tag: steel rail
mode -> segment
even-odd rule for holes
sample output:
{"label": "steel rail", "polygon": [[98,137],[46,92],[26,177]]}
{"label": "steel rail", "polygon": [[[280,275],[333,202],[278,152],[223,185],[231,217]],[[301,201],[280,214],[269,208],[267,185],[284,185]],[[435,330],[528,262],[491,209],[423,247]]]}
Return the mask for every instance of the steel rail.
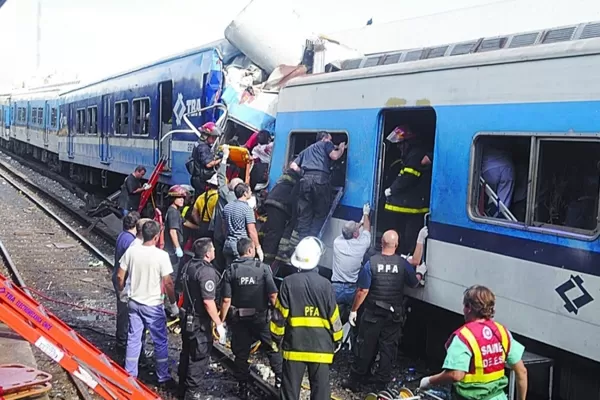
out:
{"label": "steel rail", "polygon": [[[16,265],[12,259],[8,251],[0,239],[0,256],[2,259],[11,276],[13,283],[22,288],[25,293],[31,297],[31,292],[27,288],[26,284]],[[64,370],[69,376],[81,398],[85,400],[94,400],[93,396],[89,393],[86,385],[68,371]]]}

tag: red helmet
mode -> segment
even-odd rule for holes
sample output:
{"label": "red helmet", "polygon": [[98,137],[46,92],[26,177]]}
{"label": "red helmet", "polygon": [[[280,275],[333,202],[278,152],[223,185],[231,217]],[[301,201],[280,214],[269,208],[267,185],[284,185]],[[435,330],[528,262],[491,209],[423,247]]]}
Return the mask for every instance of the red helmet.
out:
{"label": "red helmet", "polygon": [[222,132],[220,128],[213,122],[208,122],[206,123],[200,127],[200,132],[207,135],[212,136],[221,136]]}
{"label": "red helmet", "polygon": [[178,198],[185,198],[188,194],[187,190],[181,185],[174,185],[169,189],[168,194],[169,197]]}

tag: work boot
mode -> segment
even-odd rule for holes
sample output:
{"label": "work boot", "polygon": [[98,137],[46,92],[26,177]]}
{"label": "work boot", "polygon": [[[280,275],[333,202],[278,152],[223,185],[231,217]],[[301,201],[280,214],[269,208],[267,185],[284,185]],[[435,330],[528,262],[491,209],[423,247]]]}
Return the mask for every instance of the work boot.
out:
{"label": "work boot", "polygon": [[179,386],[175,380],[171,379],[168,380],[163,382],[158,382],[158,386],[161,390],[170,391],[176,391],[179,387]]}

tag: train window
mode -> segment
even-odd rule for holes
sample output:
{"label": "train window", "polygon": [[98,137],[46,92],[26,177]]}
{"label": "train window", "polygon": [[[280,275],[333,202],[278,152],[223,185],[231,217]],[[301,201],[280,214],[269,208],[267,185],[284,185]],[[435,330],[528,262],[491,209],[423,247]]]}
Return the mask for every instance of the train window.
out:
{"label": "train window", "polygon": [[595,142],[576,140],[548,140],[540,140],[538,151],[536,188],[533,215],[533,225],[538,226],[549,225],[571,229],[589,231],[595,231],[598,226],[598,212],[600,185],[600,163],[598,159],[600,152],[600,142]]}
{"label": "train window", "polygon": [[57,109],[55,108],[51,108],[51,121],[50,119],[51,126],[56,127],[57,127]]}
{"label": "train window", "polygon": [[[313,131],[309,132],[291,132],[289,136],[288,153],[288,159],[284,167],[284,169],[288,167],[291,162],[295,160],[302,151],[311,145],[315,143],[317,131]],[[347,159],[347,152],[344,152],[341,158],[336,161],[332,161],[330,165],[331,175],[331,182],[333,187],[341,186],[345,186]],[[327,131],[332,137],[332,141],[336,146],[342,142],[348,143],[348,137],[347,132],[341,131]]]}
{"label": "train window", "polygon": [[114,104],[115,111],[114,116],[114,123],[115,135],[127,135],[129,130],[129,105],[127,101],[123,101]]}
{"label": "train window", "polygon": [[94,107],[88,107],[87,110],[87,118],[88,124],[87,126],[88,130],[88,134],[97,134],[98,132],[97,127],[98,129],[97,118],[97,106],[92,106]]}
{"label": "train window", "polygon": [[44,112],[43,108],[38,108],[38,124],[43,125],[44,125]]}
{"label": "train window", "polygon": [[77,109],[76,113],[76,133],[79,134],[84,134],[85,132],[86,120],[86,110],[82,108],[83,109]]}
{"label": "train window", "polygon": [[600,187],[600,163],[597,156],[600,152],[600,142],[576,138],[550,138],[546,136],[524,135],[481,135],[476,138],[474,145],[473,171],[470,208],[472,216],[492,220],[509,222],[527,226],[579,233],[588,235],[597,231]]}
{"label": "train window", "polygon": [[477,154],[475,164],[477,166],[474,184],[476,189],[474,195],[474,212],[476,216],[503,219],[515,222],[525,223],[529,175],[531,140],[530,136],[481,136],[476,139],[475,146]]}
{"label": "train window", "polygon": [[37,108],[31,108],[30,111],[30,120],[32,124],[37,124]]}
{"label": "train window", "polygon": [[145,98],[143,99],[137,99],[132,101],[133,109],[133,121],[134,121],[132,134],[136,135],[147,135],[148,133],[150,113],[150,98]]}

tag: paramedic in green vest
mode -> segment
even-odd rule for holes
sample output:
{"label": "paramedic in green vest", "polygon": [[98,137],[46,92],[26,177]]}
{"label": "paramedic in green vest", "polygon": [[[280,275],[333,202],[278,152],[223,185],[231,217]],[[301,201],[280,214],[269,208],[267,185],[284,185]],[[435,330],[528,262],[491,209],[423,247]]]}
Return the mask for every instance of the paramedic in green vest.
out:
{"label": "paramedic in green vest", "polygon": [[439,374],[423,378],[420,383],[420,389],[425,389],[431,386],[453,384],[453,398],[460,400],[507,400],[504,390],[508,385],[508,378],[504,375],[505,364],[516,373],[517,400],[526,400],[527,386],[527,370],[522,360],[524,346],[515,340],[509,331],[502,325],[492,319],[495,311],[495,296],[491,290],[483,286],[476,285],[469,288],[464,292],[463,311],[466,323],[452,334],[446,344],[447,353],[443,366],[443,371]]}
{"label": "paramedic in green vest", "polygon": [[400,254],[412,254],[420,230],[424,225],[424,215],[429,212],[431,177],[431,159],[427,147],[422,144],[420,139],[408,126],[399,126],[387,138],[400,146],[402,164],[391,186],[384,191],[386,201],[385,205],[386,217],[393,225],[389,228],[395,230],[400,234],[400,245],[399,249]]}

